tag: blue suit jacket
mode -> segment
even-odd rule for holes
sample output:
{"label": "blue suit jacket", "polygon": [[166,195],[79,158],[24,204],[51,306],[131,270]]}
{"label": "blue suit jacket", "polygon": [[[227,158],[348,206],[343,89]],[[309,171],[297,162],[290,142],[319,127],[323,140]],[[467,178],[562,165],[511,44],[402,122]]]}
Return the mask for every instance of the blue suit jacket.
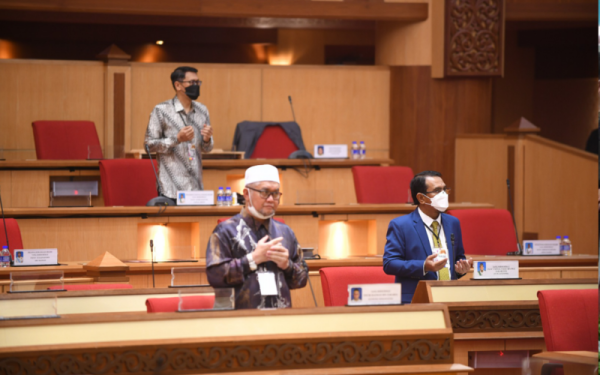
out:
{"label": "blue suit jacket", "polygon": [[[431,248],[424,224],[417,210],[407,215],[395,218],[390,222],[386,236],[387,240],[383,260],[384,273],[396,276],[395,281],[402,284],[402,303],[410,303],[419,280],[437,280],[437,272],[428,272],[423,276],[423,265],[426,257],[432,254]],[[451,279],[458,279],[454,267],[455,263],[460,259],[465,259],[459,219],[442,212],[442,223],[449,253],[450,271]],[[454,234],[454,241],[451,240]]]}

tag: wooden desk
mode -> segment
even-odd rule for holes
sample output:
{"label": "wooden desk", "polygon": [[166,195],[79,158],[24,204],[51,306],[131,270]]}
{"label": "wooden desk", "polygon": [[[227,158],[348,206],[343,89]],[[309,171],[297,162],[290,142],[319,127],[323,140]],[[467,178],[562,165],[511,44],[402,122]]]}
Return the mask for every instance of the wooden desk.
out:
{"label": "wooden desk", "polygon": [[35,309],[36,304],[43,306],[49,298],[57,298],[57,314],[61,315],[76,314],[105,313],[140,312],[146,312],[147,309],[145,303],[148,298],[160,298],[177,297],[180,290],[187,295],[213,294],[212,288],[182,288],[132,289],[96,290],[33,293],[11,294],[0,294],[0,313],[7,314],[11,309],[11,316],[31,315],[31,311]]}
{"label": "wooden desk", "polygon": [[[230,217],[240,212],[242,206],[228,207],[142,207],[49,208],[5,208],[6,217],[16,217],[21,230],[24,246],[28,248],[59,248],[59,262],[88,261],[108,251],[121,260],[136,259],[150,259],[149,240],[153,238],[156,245],[160,236],[166,245],[162,250],[157,246],[155,256],[159,259],[204,259],[208,240],[219,218]],[[281,205],[276,213],[293,229],[300,244],[304,247],[318,247],[320,255],[341,258],[351,255],[375,255],[383,253],[389,221],[398,216],[412,212],[416,208],[408,204],[386,205],[371,205],[348,204],[344,205],[313,205],[309,206]],[[330,233],[341,233],[347,240],[344,247],[332,242]],[[451,204],[452,209],[491,207],[486,204]],[[187,250],[176,246],[189,246]]]}
{"label": "wooden desk", "polygon": [[556,352],[544,352],[533,355],[534,358],[546,360],[555,363],[561,363],[563,366],[564,375],[593,375],[597,374],[598,366],[598,352],[576,351],[558,351]]}
{"label": "wooden desk", "polygon": [[471,371],[469,367],[453,364],[454,348],[447,307],[437,304],[416,306],[374,307],[266,310],[250,310],[192,313],[141,314],[137,313],[72,315],[56,319],[17,320],[0,322],[0,372],[25,373],[44,366],[53,375],[66,365],[72,371],[98,374],[119,373],[207,374],[252,371],[275,375],[292,370],[297,374],[345,373],[360,374],[364,373],[411,374],[438,373],[455,374],[459,371]]}
{"label": "wooden desk", "polygon": [[[506,280],[500,281],[486,280],[420,281],[413,297],[413,304],[430,303],[443,303],[448,307],[453,329],[455,333],[456,363],[468,364],[469,352],[478,351],[498,351],[519,350],[540,351],[545,350],[545,345],[536,291],[551,289],[597,289],[597,279],[572,279],[570,280]],[[520,370],[503,369],[503,374],[520,374]],[[485,370],[475,370],[475,374],[484,374]]]}
{"label": "wooden desk", "polygon": [[[382,159],[348,160],[330,159],[312,159],[308,161],[300,159],[257,159],[235,160],[203,160],[203,183],[206,190],[217,190],[219,186],[231,186],[234,192],[242,192],[241,182],[246,169],[251,166],[268,163],[277,166],[280,171],[282,198],[282,204],[295,204],[297,191],[312,190],[331,190],[335,192],[333,196],[336,204],[356,203],[351,166],[383,166],[392,164],[393,160],[384,158]],[[23,161],[0,161],[0,187],[3,193],[4,208],[49,207],[50,181],[93,180],[100,182],[99,165],[97,160],[27,160]],[[99,183],[99,196],[93,198],[93,207],[105,206],[101,187]]]}

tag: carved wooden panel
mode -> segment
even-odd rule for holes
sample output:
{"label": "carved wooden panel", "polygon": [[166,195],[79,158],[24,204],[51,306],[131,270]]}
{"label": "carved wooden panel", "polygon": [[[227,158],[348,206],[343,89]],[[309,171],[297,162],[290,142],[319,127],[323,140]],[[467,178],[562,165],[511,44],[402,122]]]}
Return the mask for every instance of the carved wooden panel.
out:
{"label": "carved wooden panel", "polygon": [[520,309],[498,310],[482,310],[478,309],[460,310],[454,310],[450,309],[450,315],[452,327],[455,333],[476,332],[515,331],[541,331],[542,327],[540,313],[539,309]]}
{"label": "carved wooden panel", "polygon": [[304,369],[369,365],[411,365],[418,364],[451,363],[453,358],[451,338],[424,338],[422,339],[406,339],[356,340],[321,342],[299,342],[267,343],[260,345],[238,345],[216,344],[209,346],[200,344],[196,346],[191,345],[136,347],[118,346],[93,350],[76,349],[61,351],[54,351],[0,358],[0,374],[50,375],[55,374],[78,374],[85,373],[99,375],[117,373],[121,374],[166,373],[206,373],[238,371],[289,369],[300,368]]}
{"label": "carved wooden panel", "polygon": [[502,75],[503,68],[504,0],[446,0],[445,17],[445,35],[444,39],[445,49],[444,63],[446,76],[460,77],[465,76],[480,76],[485,77]]}

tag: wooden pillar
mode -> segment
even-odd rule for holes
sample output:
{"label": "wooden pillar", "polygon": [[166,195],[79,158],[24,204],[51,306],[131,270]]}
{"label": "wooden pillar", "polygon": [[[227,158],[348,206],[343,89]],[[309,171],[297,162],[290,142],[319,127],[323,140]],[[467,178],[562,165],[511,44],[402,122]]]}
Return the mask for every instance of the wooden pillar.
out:
{"label": "wooden pillar", "polygon": [[97,56],[105,62],[105,115],[104,158],[121,158],[125,157],[125,152],[130,151],[131,139],[131,115],[130,111],[131,105],[131,69],[129,60],[131,56],[127,54],[115,45],[113,44]]}
{"label": "wooden pillar", "polygon": [[504,0],[482,3],[475,0],[460,1],[452,0],[429,0],[429,19],[419,23],[396,22],[377,23],[377,64],[390,65],[390,156],[397,165],[409,166],[416,173],[426,170],[436,170],[442,173],[447,186],[454,187],[455,137],[460,133],[492,133],[492,77],[501,75],[503,67]]}

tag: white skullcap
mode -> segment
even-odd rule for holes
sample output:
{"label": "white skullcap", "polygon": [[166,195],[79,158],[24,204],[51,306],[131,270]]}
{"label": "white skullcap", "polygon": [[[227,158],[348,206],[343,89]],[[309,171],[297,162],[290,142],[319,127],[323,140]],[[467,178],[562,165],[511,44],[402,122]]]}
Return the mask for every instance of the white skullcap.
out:
{"label": "white skullcap", "polygon": [[245,182],[246,186],[253,183],[257,182],[270,181],[280,183],[279,176],[277,168],[271,165],[259,165],[257,166],[253,166],[247,169],[245,175]]}

